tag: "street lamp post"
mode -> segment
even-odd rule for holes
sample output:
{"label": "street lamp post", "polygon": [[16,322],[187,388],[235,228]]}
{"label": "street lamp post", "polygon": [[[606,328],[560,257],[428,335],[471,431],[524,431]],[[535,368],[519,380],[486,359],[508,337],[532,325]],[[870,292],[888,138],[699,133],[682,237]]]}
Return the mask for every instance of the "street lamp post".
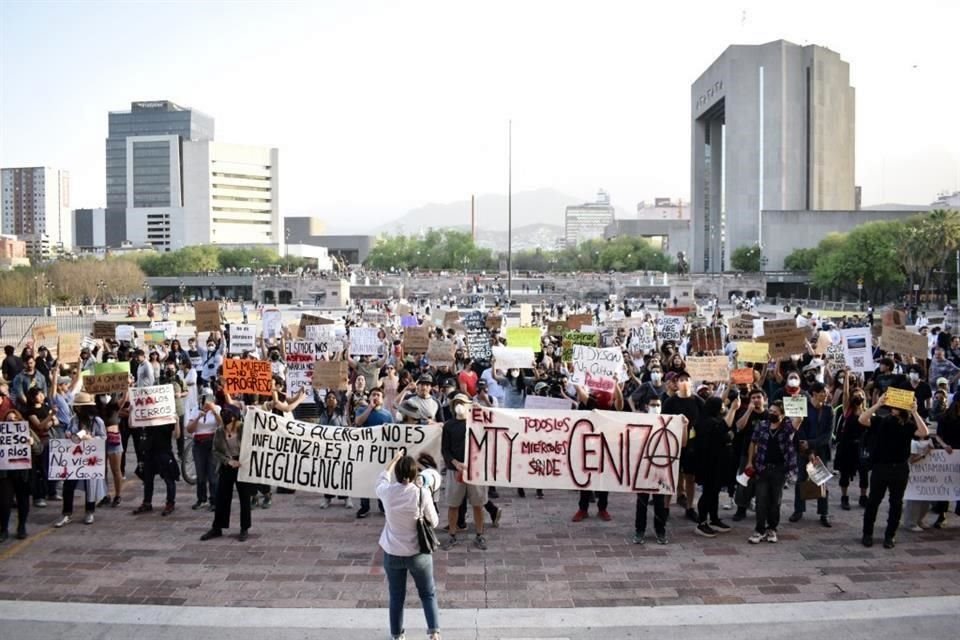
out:
{"label": "street lamp post", "polygon": [[148,296],[149,286],[148,282],[144,281],[142,286],[144,291],[143,301],[145,305],[147,302]]}

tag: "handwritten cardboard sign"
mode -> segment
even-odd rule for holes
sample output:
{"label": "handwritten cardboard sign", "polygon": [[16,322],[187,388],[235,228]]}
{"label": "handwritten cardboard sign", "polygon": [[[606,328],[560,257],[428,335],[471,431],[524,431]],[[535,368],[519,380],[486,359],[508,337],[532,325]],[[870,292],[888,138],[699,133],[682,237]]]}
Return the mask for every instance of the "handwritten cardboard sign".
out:
{"label": "handwritten cardboard sign", "polygon": [[656,326],[659,340],[661,344],[668,341],[676,342],[680,342],[685,322],[685,318],[680,316],[671,316],[661,316],[656,319]]}
{"label": "handwritten cardboard sign", "polygon": [[240,359],[226,358],[223,362],[223,370],[224,390],[233,396],[244,394],[259,394],[263,395],[270,394],[272,390],[272,371],[270,362],[250,359]]}
{"label": "handwritten cardboard sign", "polygon": [[281,337],[283,333],[282,313],[279,309],[273,308],[263,310],[262,319],[262,332],[264,339],[277,339]]}
{"label": "handwritten cardboard sign", "polygon": [[750,316],[740,316],[729,321],[728,336],[733,341],[752,341],[754,337],[753,324],[753,318]]}
{"label": "handwritten cardboard sign", "polygon": [[442,326],[446,329],[453,328],[460,323],[460,315],[459,311],[455,310],[449,310],[444,313],[442,321]]}
{"label": "handwritten cardboard sign", "polygon": [[[286,391],[289,396],[295,395],[303,388],[310,390],[312,383],[317,356],[317,344],[308,340],[297,340],[295,341],[287,341],[284,346],[286,365]],[[304,402],[311,405],[314,401],[314,394],[308,392],[304,397]]]}
{"label": "handwritten cardboard sign", "polygon": [[427,358],[432,366],[453,366],[455,359],[456,346],[453,342],[434,340],[429,343],[429,347],[427,351]]}
{"label": "handwritten cardboard sign", "polygon": [[512,347],[526,347],[531,349],[535,352],[542,352],[541,339],[541,330],[537,327],[508,327],[506,333],[507,344]]}
{"label": "handwritten cardboard sign", "polygon": [[888,387],[886,392],[885,405],[896,408],[903,409],[908,411],[912,410],[915,399],[915,394],[913,390],[909,391],[893,387]]}
{"label": "handwritten cardboard sign", "polygon": [[16,422],[0,422],[0,470],[8,471],[30,469],[32,465],[31,447],[29,443],[30,433],[28,423],[24,421]]}
{"label": "handwritten cardboard sign", "polygon": [[353,327],[350,331],[350,351],[352,355],[377,355],[380,342],[378,335],[379,329],[375,327]]}
{"label": "handwritten cardboard sign", "polygon": [[930,450],[927,455],[918,461],[910,464],[910,473],[909,480],[904,497],[908,500],[927,501],[940,501],[947,502],[960,500],[960,450],[955,450],[951,453],[940,449]]}
{"label": "handwritten cardboard sign", "polygon": [[178,421],[173,384],[142,387],[134,387],[129,389],[130,401],[130,408],[129,425],[134,428],[158,426],[171,424]]}
{"label": "handwritten cardboard sign", "polygon": [[729,362],[727,356],[715,356],[691,357],[686,358],[686,370],[693,380],[708,381],[727,381],[729,377]]}
{"label": "handwritten cardboard sign", "polygon": [[346,361],[339,360],[337,361],[317,361],[314,365],[312,384],[316,388],[338,390],[347,390],[349,387],[349,367]]}
{"label": "handwritten cardboard sign", "polygon": [[529,369],[533,367],[535,358],[534,353],[529,347],[493,347],[492,352],[493,356],[496,361],[496,368],[505,371],[509,369]]}
{"label": "handwritten cardboard sign", "polygon": [[594,318],[593,314],[586,313],[584,314],[577,314],[569,315],[566,320],[566,327],[571,331],[579,331],[583,325],[592,325]]}
{"label": "handwritten cardboard sign", "polygon": [[769,349],[769,344],[762,342],[737,342],[737,359],[743,362],[756,363],[766,363],[770,360]]}
{"label": "handwritten cardboard sign", "polygon": [[734,369],[731,373],[731,380],[734,384],[743,385],[752,385],[754,382],[754,369],[748,367]]}
{"label": "handwritten cardboard sign", "polygon": [[93,438],[76,443],[71,439],[62,439],[50,438],[49,443],[49,465],[48,480],[77,480],[100,479],[105,478],[106,445],[104,438]]}
{"label": "handwritten cardboard sign", "polygon": [[770,357],[777,359],[788,358],[792,355],[805,353],[807,345],[807,330],[803,328],[796,328],[796,320],[790,319],[782,320],[768,320],[763,322],[763,336],[758,338],[757,341],[767,343],[769,349]]}
{"label": "handwritten cardboard sign", "polygon": [[80,334],[68,333],[70,334],[61,334],[58,338],[58,357],[61,362],[68,363],[78,362],[80,356],[81,346],[83,338]]}
{"label": "handwritten cardboard sign", "polygon": [[88,393],[96,395],[101,394],[124,393],[129,387],[129,379],[130,375],[129,370],[125,372],[87,375],[83,376],[83,390]]}
{"label": "handwritten cardboard sign", "polygon": [[423,354],[428,350],[430,341],[430,328],[426,326],[413,326],[405,329],[403,336],[403,348],[406,353],[415,354]]}
{"label": "handwritten cardboard sign", "polygon": [[230,329],[229,350],[229,354],[242,354],[245,352],[253,352],[256,348],[256,326],[252,324],[231,324],[229,328]]}
{"label": "handwritten cardboard sign", "polygon": [[573,356],[573,350],[576,345],[590,346],[595,347],[599,347],[599,336],[595,333],[585,333],[577,331],[568,331],[564,336],[562,343],[562,362],[572,362]]}
{"label": "handwritten cardboard sign", "polygon": [[195,324],[197,331],[220,331],[220,312],[219,303],[215,301],[199,301],[194,303],[195,319]]}
{"label": "handwritten cardboard sign", "polygon": [[787,417],[795,417],[806,418],[808,414],[808,402],[806,396],[801,395],[796,397],[792,397],[784,395],[782,399],[784,407],[784,415]]}
{"label": "handwritten cardboard sign", "polygon": [[573,372],[570,378],[572,382],[579,384],[585,384],[587,374],[607,378],[625,380],[626,372],[622,350],[618,348],[602,348],[580,345],[575,345],[572,352]]}
{"label": "handwritten cardboard sign", "polygon": [[882,330],[881,343],[884,350],[890,353],[896,353],[913,356],[919,359],[927,359],[931,356],[927,337],[917,333],[891,326],[883,326]]}
{"label": "handwritten cardboard sign", "polygon": [[116,326],[119,323],[106,321],[94,321],[92,334],[95,339],[115,339]]}
{"label": "handwritten cardboard sign", "polygon": [[57,324],[55,323],[38,323],[33,326],[32,331],[32,337],[35,348],[42,345],[51,348],[55,348],[58,334]]}

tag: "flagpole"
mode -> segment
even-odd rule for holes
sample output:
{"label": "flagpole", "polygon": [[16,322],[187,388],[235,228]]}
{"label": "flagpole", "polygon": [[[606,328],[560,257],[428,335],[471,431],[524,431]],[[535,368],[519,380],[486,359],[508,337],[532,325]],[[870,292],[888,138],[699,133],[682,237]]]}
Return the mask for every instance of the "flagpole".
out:
{"label": "flagpole", "polygon": [[512,299],[512,119],[508,121],[508,251],[507,260],[508,278],[507,299],[509,304]]}

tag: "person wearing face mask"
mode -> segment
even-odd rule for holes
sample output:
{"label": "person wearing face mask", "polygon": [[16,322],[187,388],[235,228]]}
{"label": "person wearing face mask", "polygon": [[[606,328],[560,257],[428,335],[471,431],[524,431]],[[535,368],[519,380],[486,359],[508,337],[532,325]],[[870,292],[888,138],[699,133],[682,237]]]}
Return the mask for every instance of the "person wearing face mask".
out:
{"label": "person wearing face mask", "polygon": [[197,510],[206,507],[210,510],[214,510],[216,503],[218,477],[213,449],[214,436],[223,423],[219,408],[215,403],[212,390],[205,387],[202,391],[201,405],[187,416],[186,431],[193,437],[194,443],[192,450],[197,479],[196,484],[196,501],[191,508]]}
{"label": "person wearing face mask", "polygon": [[[736,431],[733,444],[734,453],[738,461],[737,475],[743,473],[748,464],[750,445],[753,441],[753,435],[755,430],[760,423],[769,419],[765,394],[761,389],[757,388],[750,391],[749,398],[749,405],[738,417],[735,422]],[[738,522],[744,520],[747,515],[747,509],[755,494],[755,483],[751,480],[746,487],[737,482],[734,499],[737,509],[732,517],[733,521]]]}
{"label": "person wearing face mask", "polygon": [[933,393],[929,383],[922,379],[920,366],[913,364],[907,369],[907,381],[916,398],[919,414],[926,420],[929,416],[931,406],[931,402]]}
{"label": "person wearing face mask", "polygon": [[862,544],[866,547],[872,547],[874,525],[879,507],[888,490],[890,494],[888,516],[883,545],[886,550],[894,548],[896,535],[902,513],[904,493],[909,479],[909,462],[912,438],[925,438],[929,433],[926,423],[918,412],[915,401],[910,411],[892,407],[888,416],[877,416],[876,412],[887,402],[885,393],[877,403],[864,411],[859,418],[860,424],[866,428],[876,430],[876,445],[872,458],[872,475],[867,506],[864,512]]}
{"label": "person wearing face mask", "polygon": [[788,397],[793,398],[804,395],[801,384],[801,376],[797,371],[793,370],[786,375],[786,382],[780,393],[775,396],[776,401]]}
{"label": "person wearing face mask", "polygon": [[[802,496],[802,483],[807,480],[806,463],[821,461],[825,463],[831,460],[830,442],[833,430],[833,409],[826,403],[827,391],[823,383],[815,382],[810,388],[810,393],[807,403],[807,415],[802,421],[798,429],[798,477],[795,490],[794,512],[789,518],[790,522],[796,523],[802,518],[806,508],[806,502]],[[832,527],[828,513],[828,498],[824,496],[817,499],[817,511],[822,526],[828,528]]]}
{"label": "person wearing face mask", "polygon": [[865,507],[867,502],[867,489],[869,485],[869,463],[863,448],[863,428],[859,421],[859,416],[863,411],[866,398],[865,392],[860,388],[851,388],[850,372],[846,371],[843,388],[843,413],[841,421],[836,454],[835,469],[840,475],[839,484],[841,491],[841,510],[851,510],[848,493],[849,485],[854,476],[858,476],[860,489],[859,506]]}
{"label": "person wearing face mask", "polygon": [[684,415],[687,420],[680,460],[681,484],[679,493],[684,497],[678,496],[678,504],[686,508],[685,517],[694,522],[699,522],[699,515],[694,508],[696,495],[696,461],[695,456],[696,434],[695,427],[699,422],[703,407],[703,400],[692,393],[690,377],[686,371],[682,371],[678,374],[672,371],[666,374],[666,381],[675,388],[675,394],[663,400],[663,413],[669,415]]}
{"label": "person wearing face mask", "polygon": [[[653,501],[654,517],[654,527],[657,543],[661,545],[668,544],[666,527],[669,516],[669,511],[666,505],[666,496],[661,494],[651,494],[638,492],[636,497],[634,544],[644,545],[646,540],[645,535],[648,517],[648,504]],[[661,401],[658,395],[650,395],[639,398],[635,411],[640,413],[661,414]]]}
{"label": "person wearing face mask", "polygon": [[797,418],[789,419],[784,416],[783,402],[773,401],[767,413],[767,418],[758,423],[752,435],[745,472],[752,476],[756,497],[756,522],[755,531],[747,540],[752,544],[758,544],[764,541],[775,544],[778,540],[777,529],[779,525],[783,488],[787,479],[796,473],[798,464],[795,440]]}
{"label": "person wearing face mask", "polygon": [[197,344],[197,349],[200,354],[201,361],[198,370],[198,385],[203,386],[210,383],[216,377],[222,366],[225,341],[219,338],[219,332],[210,332],[209,336],[206,342],[200,341]]}

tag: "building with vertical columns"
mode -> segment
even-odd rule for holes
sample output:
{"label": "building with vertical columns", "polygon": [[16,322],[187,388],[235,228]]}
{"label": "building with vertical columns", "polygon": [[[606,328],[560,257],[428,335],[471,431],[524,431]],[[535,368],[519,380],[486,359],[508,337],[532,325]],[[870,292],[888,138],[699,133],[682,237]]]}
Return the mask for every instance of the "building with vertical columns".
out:
{"label": "building with vertical columns", "polygon": [[849,66],[837,53],[816,45],[802,46],[781,40],[760,45],[731,45],[691,86],[692,157],[690,266],[694,272],[721,272],[729,268],[729,257],[738,247],[762,244],[765,235],[762,210],[855,210],[857,193],[854,184],[855,94],[849,83]]}

